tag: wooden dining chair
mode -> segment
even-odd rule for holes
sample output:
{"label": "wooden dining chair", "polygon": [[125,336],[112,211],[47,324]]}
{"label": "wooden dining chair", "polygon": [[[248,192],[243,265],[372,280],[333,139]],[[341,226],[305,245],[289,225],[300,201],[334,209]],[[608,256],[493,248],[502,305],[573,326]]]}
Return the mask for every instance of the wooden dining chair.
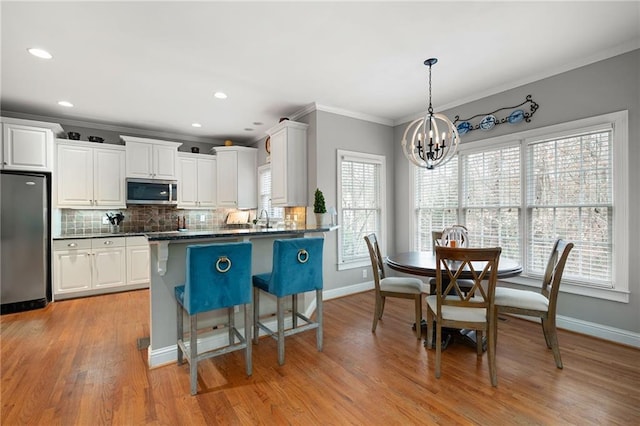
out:
{"label": "wooden dining chair", "polygon": [[[452,237],[452,231],[457,230],[460,232],[460,247],[468,247],[469,243],[468,232],[467,228],[463,225],[453,225],[450,227],[446,228],[442,231],[432,231],[432,250],[434,254],[437,246],[449,246],[449,241]],[[473,282],[466,280],[460,280],[458,283],[461,289],[466,292],[470,290],[473,286]],[[430,290],[430,294],[435,294],[436,286],[436,279],[432,277],[429,281]]]}
{"label": "wooden dining chair", "polygon": [[409,299],[413,299],[415,304],[415,333],[417,338],[420,339],[422,335],[421,325],[422,317],[422,280],[410,277],[386,277],[383,259],[381,255],[376,235],[372,233],[364,237],[369,251],[373,272],[375,288],[375,308],[372,329],[372,333],[376,331],[378,321],[382,319],[385,303],[387,297]]}
{"label": "wooden dining chair", "polygon": [[[441,373],[442,343],[442,327],[476,330],[477,353],[480,357],[483,353],[483,332],[487,334],[487,347],[490,377],[493,386],[497,386],[496,352],[497,324],[494,303],[494,296],[501,248],[462,248],[436,247],[436,294],[427,297],[427,347],[434,343],[436,349],[435,376],[440,379]],[[457,282],[463,270],[472,275],[473,287],[467,292],[463,291]],[[435,343],[431,325],[435,321],[436,327]]]}
{"label": "wooden dining chair", "polygon": [[563,368],[556,331],[556,310],[558,293],[564,269],[568,256],[575,244],[558,238],[555,242],[548,260],[540,292],[536,292],[528,290],[521,290],[503,287],[496,288],[495,297],[495,305],[498,313],[509,313],[536,317],[540,318],[545,341],[548,348],[552,350],[557,368]]}

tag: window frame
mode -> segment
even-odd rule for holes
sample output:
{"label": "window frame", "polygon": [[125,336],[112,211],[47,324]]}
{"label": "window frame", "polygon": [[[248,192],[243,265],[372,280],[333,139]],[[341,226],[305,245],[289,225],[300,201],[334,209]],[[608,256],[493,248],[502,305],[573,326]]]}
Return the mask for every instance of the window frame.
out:
{"label": "window frame", "polygon": [[[558,139],[564,136],[580,133],[610,125],[613,130],[611,143],[612,147],[613,222],[612,239],[612,287],[593,286],[586,283],[564,279],[560,291],[568,293],[626,303],[629,303],[629,236],[627,231],[629,223],[629,193],[630,189],[628,159],[628,111],[624,110],[544,127],[461,144],[458,153],[460,188],[463,184],[462,179],[462,156],[476,152],[481,152],[489,147],[494,148],[516,143],[520,145],[521,159],[521,216],[520,229],[521,262],[525,261],[528,248],[525,244],[529,220],[526,199],[526,173],[528,149],[529,143],[546,139]],[[415,247],[418,229],[418,225],[415,220],[415,178],[416,168],[412,169],[410,181],[411,185],[410,203],[411,225],[411,246]],[[502,279],[500,281],[539,288],[540,284],[540,277],[523,275]],[[460,199],[457,216],[461,217],[463,208]],[[458,197],[463,197],[461,188]]]}
{"label": "window frame", "polygon": [[[379,181],[378,196],[380,201],[379,208],[379,215],[378,220],[381,228],[376,232],[379,246],[382,253],[386,253],[386,157],[381,155],[338,149],[336,154],[337,164],[337,216],[342,224],[343,209],[341,200],[343,199],[342,178],[342,162],[346,160],[379,165]],[[344,230],[341,225],[337,231],[337,266],[338,270],[345,270],[372,266],[368,253],[366,258],[346,261],[343,258],[342,242]],[[366,244],[363,239],[361,244]]]}

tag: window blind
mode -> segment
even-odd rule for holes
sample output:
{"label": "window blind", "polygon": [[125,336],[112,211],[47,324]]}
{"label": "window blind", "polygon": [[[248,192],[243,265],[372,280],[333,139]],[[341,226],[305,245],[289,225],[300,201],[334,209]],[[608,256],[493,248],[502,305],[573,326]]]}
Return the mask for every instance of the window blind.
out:
{"label": "window blind", "polygon": [[417,167],[414,168],[414,180],[415,196],[414,205],[416,206],[415,215],[417,226],[415,249],[423,251],[432,251],[432,231],[441,231],[446,227],[458,223],[458,160],[457,155],[444,165],[431,170]]}
{"label": "window blind", "polygon": [[341,201],[341,261],[346,262],[369,258],[368,250],[363,237],[370,233],[380,234],[381,199],[380,195],[381,173],[381,166],[378,162],[368,161],[364,159],[357,160],[352,157],[343,157],[341,161]]}
{"label": "window blind", "polygon": [[502,254],[508,258],[520,259],[521,182],[521,163],[520,146],[517,141],[512,144],[481,152],[467,154],[462,157],[463,166],[462,205],[465,224],[469,230],[470,247],[502,247]]}
{"label": "window blind", "polygon": [[559,237],[576,242],[576,247],[565,268],[565,276],[584,277],[594,284],[609,286],[612,274],[612,225],[613,205],[611,128],[560,138],[529,142],[528,148],[527,203],[529,214],[529,232],[530,248],[526,261],[530,270],[543,274],[549,252],[555,239]]}
{"label": "window blind", "polygon": [[259,202],[258,217],[263,209],[267,211],[270,219],[282,219],[284,215],[283,208],[275,207],[271,206],[271,170],[270,166],[262,166],[259,171]]}

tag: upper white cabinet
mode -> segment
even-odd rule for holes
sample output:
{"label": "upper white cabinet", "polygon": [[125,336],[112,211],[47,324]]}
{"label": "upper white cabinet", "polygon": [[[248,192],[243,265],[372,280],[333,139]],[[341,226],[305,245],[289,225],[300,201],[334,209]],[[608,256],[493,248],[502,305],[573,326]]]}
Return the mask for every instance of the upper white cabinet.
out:
{"label": "upper white cabinet", "polygon": [[177,180],[177,149],[182,143],[173,142],[128,136],[120,136],[126,142],[126,177],[136,178]]}
{"label": "upper white cabinet", "polygon": [[56,140],[56,163],[54,177],[56,192],[56,207],[65,208],[125,208],[125,180],[124,176],[125,164],[125,151],[124,147],[117,145],[91,143],[75,141]]}
{"label": "upper white cabinet", "polygon": [[178,155],[178,169],[179,179],[178,190],[178,208],[211,208],[216,206],[217,198],[217,190],[216,177],[217,169],[216,165],[217,161],[215,156],[208,155],[183,153],[181,151]]}
{"label": "upper white cabinet", "polygon": [[257,149],[237,146],[232,146],[228,147],[215,147],[217,159],[217,207],[223,207],[245,209],[253,209],[257,208]]}
{"label": "upper white cabinet", "polygon": [[285,120],[267,131],[270,137],[271,165],[271,205],[284,207],[297,206],[307,206],[307,124]]}
{"label": "upper white cabinet", "polygon": [[52,172],[53,168],[54,158],[53,154],[55,137],[64,133],[62,127],[58,124],[2,117],[2,148],[1,153],[2,159],[1,163],[3,169],[8,170],[44,171]]}

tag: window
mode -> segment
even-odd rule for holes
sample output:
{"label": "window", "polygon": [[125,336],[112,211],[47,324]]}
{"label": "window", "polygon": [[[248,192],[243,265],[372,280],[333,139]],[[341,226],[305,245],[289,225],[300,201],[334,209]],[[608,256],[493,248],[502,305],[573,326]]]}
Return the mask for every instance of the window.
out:
{"label": "window", "polygon": [[[628,235],[624,232],[627,227],[629,182],[626,162],[628,147],[627,112],[619,112],[493,139],[461,145],[458,157],[443,167],[430,170],[414,168],[414,195],[415,227],[414,247],[419,250],[431,250],[430,236],[432,230],[440,230],[451,224],[462,223],[467,226],[472,246],[499,246],[503,248],[502,256],[520,260],[523,267],[523,276],[514,278],[514,282],[537,285],[544,272],[549,253],[556,238],[560,237],[576,243],[564,271],[563,291],[628,302]],[[433,185],[433,182],[447,182],[449,185]]]}
{"label": "window", "polygon": [[338,158],[338,214],[340,226],[338,233],[338,269],[345,269],[370,265],[368,250],[363,237],[370,233],[376,233],[381,244],[381,250],[384,251],[384,222],[383,218],[385,197],[385,160],[383,156],[338,150],[337,154]]}
{"label": "window", "polygon": [[458,216],[458,167],[457,156],[444,165],[431,170],[415,167],[414,180],[415,212],[416,230],[416,250],[432,251],[432,231],[441,231],[446,227],[452,224],[459,223]]}
{"label": "window", "polygon": [[279,207],[273,207],[271,204],[271,167],[269,164],[258,167],[258,191],[259,195],[257,215],[259,217],[263,209],[266,210],[272,223],[282,219],[284,215],[284,209]]}
{"label": "window", "polygon": [[469,238],[474,246],[493,247],[498,246],[502,247],[502,255],[514,259],[520,259],[522,251],[520,245],[521,195],[520,173],[521,168],[520,147],[519,143],[509,143],[503,146],[493,147],[484,151],[461,154],[462,160],[462,180],[464,184],[462,191],[462,216],[461,223],[465,224],[469,230]]}

